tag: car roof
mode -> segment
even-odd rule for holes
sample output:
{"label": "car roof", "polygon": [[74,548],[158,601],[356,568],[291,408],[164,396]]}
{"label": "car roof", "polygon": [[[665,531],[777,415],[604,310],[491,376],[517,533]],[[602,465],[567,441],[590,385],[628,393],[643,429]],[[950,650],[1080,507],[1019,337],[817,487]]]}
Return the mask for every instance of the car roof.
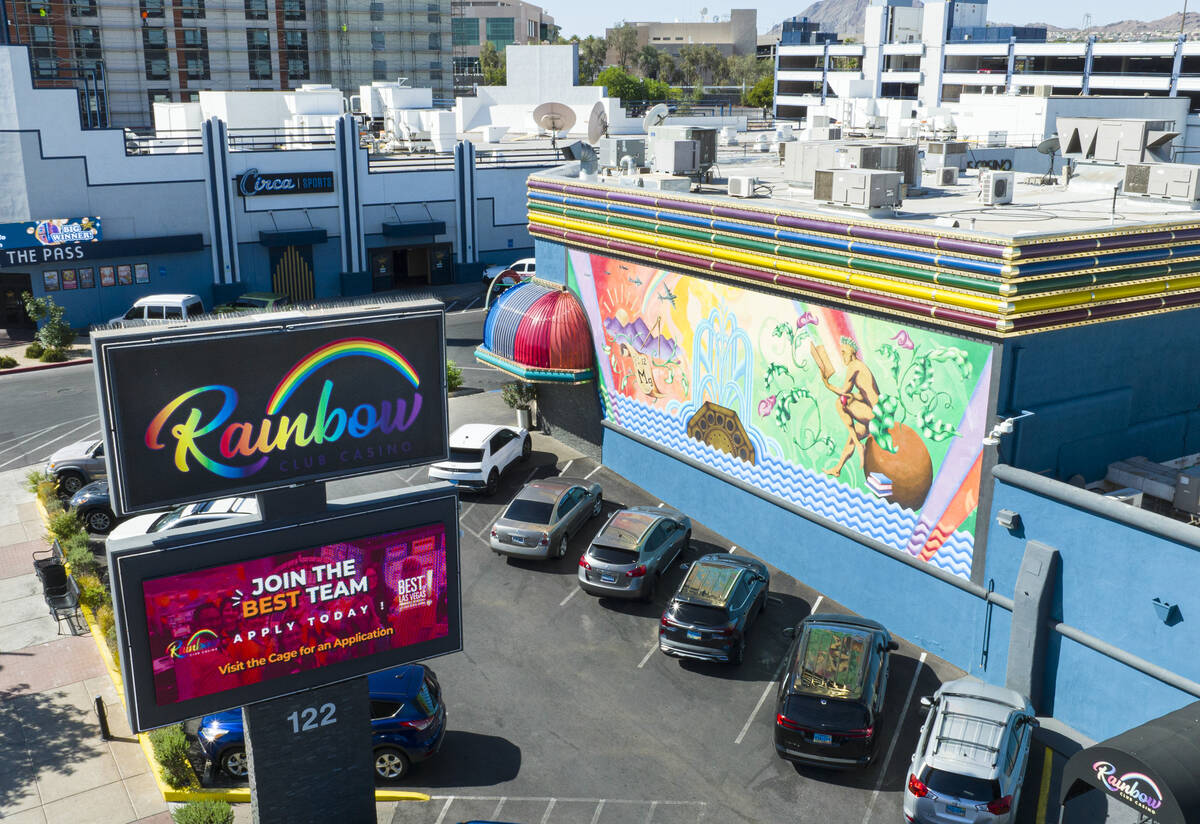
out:
{"label": "car roof", "polygon": [[457,428],[450,434],[449,445],[454,448],[479,448],[500,430],[510,430],[512,428],[500,425],[477,423],[463,425]]}
{"label": "car roof", "polygon": [[578,480],[563,478],[547,478],[530,482],[517,494],[516,498],[552,503],[557,501],[567,489],[581,484]]}
{"label": "car roof", "polygon": [[1010,718],[1015,711],[1023,711],[1028,708],[1026,700],[1016,691],[984,683],[974,678],[966,677],[942,684],[937,693],[937,705],[933,728],[930,734],[926,759],[930,766],[980,778],[992,778],[996,774],[1000,751]]}
{"label": "car roof", "polygon": [[883,625],[876,621],[858,616],[833,613],[820,613],[818,614],[810,614],[801,623],[807,625],[821,625],[841,630],[852,629],[868,632],[879,632],[890,638],[890,634]]}
{"label": "car roof", "polygon": [[748,568],[739,564],[724,563],[719,556],[705,556],[693,563],[676,593],[676,597],[686,601],[721,607],[726,607],[730,595],[739,578]]}
{"label": "car roof", "polygon": [[229,497],[187,505],[186,515],[211,514],[243,514],[258,515],[257,499],[253,496]]}
{"label": "car roof", "polygon": [[195,299],[200,300],[199,296],[195,294],[179,293],[167,293],[165,294],[157,294],[145,296],[140,298],[135,301],[134,306],[141,306],[149,304],[166,303],[181,303]]}
{"label": "car roof", "polygon": [[372,700],[406,701],[417,695],[424,681],[424,667],[417,665],[405,665],[380,672],[370,673],[368,677],[369,694]]}
{"label": "car roof", "polygon": [[284,294],[272,292],[248,292],[239,296],[239,298],[249,298],[276,299],[286,297]]}
{"label": "car roof", "polygon": [[614,514],[595,539],[607,545],[628,548],[637,548],[644,536],[660,519],[660,514],[634,509],[625,509]]}

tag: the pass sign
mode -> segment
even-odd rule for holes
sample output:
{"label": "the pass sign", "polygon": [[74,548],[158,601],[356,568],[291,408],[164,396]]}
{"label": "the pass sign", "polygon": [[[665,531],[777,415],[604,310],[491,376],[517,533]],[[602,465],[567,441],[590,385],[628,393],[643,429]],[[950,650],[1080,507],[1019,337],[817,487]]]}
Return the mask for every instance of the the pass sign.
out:
{"label": "the pass sign", "polygon": [[247,321],[95,333],[93,341],[106,426],[106,440],[114,499],[120,512],[134,512],[176,503],[253,492],[301,482],[421,464],[446,457],[444,315],[436,305],[425,304],[414,310],[331,311],[285,322]]}

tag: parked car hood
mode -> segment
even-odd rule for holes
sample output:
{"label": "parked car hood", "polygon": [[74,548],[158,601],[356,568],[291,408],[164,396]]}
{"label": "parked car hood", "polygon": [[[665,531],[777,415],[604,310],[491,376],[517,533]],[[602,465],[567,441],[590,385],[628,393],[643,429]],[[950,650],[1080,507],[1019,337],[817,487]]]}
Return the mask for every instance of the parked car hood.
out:
{"label": "parked car hood", "polygon": [[75,442],[61,448],[53,453],[48,460],[49,463],[53,463],[64,462],[74,460],[86,459],[91,450],[100,442],[96,439],[88,439]]}
{"label": "parked car hood", "polygon": [[118,540],[148,533],[151,526],[164,512],[154,512],[132,517],[117,525],[108,535],[108,540]]}

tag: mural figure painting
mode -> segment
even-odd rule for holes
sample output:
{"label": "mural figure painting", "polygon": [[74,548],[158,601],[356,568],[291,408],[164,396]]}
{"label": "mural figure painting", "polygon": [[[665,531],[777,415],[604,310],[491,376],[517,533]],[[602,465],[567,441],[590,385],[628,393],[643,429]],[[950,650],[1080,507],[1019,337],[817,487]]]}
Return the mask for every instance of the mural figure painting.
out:
{"label": "mural figure painting", "polygon": [[826,474],[839,478],[845,465],[852,455],[857,454],[860,465],[865,466],[865,448],[864,443],[869,435],[869,423],[874,417],[873,409],[880,396],[878,385],[871,370],[858,356],[858,344],[851,338],[842,336],[839,348],[845,367],[845,383],[840,390],[829,381],[834,372],[823,347],[813,346],[824,385],[838,396],[839,404],[836,412],[849,431],[845,446],[837,464],[825,470]]}

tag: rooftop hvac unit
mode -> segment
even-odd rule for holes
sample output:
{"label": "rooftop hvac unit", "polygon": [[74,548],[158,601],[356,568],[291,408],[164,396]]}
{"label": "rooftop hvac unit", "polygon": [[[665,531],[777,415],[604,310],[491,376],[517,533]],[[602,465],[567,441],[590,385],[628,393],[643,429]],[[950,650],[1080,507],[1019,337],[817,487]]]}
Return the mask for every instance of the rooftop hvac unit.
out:
{"label": "rooftop hvac unit", "polygon": [[1154,197],[1191,202],[1200,200],[1200,166],[1185,164],[1166,163],[1152,165],[1150,169],[1147,195]]}
{"label": "rooftop hvac unit", "polygon": [[928,171],[933,171],[942,167],[953,166],[964,172],[967,167],[967,143],[959,141],[938,141],[928,143],[925,148],[924,168]]}
{"label": "rooftop hvac unit", "polygon": [[1012,203],[1013,199],[1014,173],[1010,171],[985,171],[980,174],[980,198],[985,205],[999,205]]}
{"label": "rooftop hvac unit", "polygon": [[1152,164],[1136,164],[1132,163],[1126,166],[1123,190],[1126,195],[1148,195],[1149,189],[1150,175]]}
{"label": "rooftop hvac unit", "polygon": [[653,143],[653,157],[651,167],[653,171],[674,175],[694,175],[700,172],[699,142],[691,140],[657,139]]}
{"label": "rooftop hvac unit", "polygon": [[894,208],[901,203],[901,188],[902,176],[899,172],[861,169],[816,170],[814,181],[814,196],[816,200],[842,206],[860,209],[873,209]]}
{"label": "rooftop hvac unit", "polygon": [[728,179],[728,194],[733,197],[748,198],[755,196],[755,187],[757,183],[756,178],[749,176],[730,176]]}
{"label": "rooftop hvac unit", "polygon": [[842,131],[841,127],[835,126],[815,126],[810,129],[809,135],[809,139],[814,141],[831,140],[840,140],[842,137]]}
{"label": "rooftop hvac unit", "polygon": [[1150,460],[1141,456],[1111,463],[1107,468],[1105,479],[1112,483],[1139,490],[1152,497],[1167,501],[1173,501],[1175,497],[1177,470]]}
{"label": "rooftop hvac unit", "polygon": [[645,165],[646,141],[643,137],[603,137],[597,143],[597,153],[599,165],[606,168],[618,168],[621,164],[621,159],[626,156],[632,159],[634,167],[640,167]]}
{"label": "rooftop hvac unit", "polygon": [[939,186],[950,186],[957,185],[959,174],[959,168],[956,166],[947,166],[937,169],[937,178]]}
{"label": "rooftop hvac unit", "polygon": [[1200,466],[1184,470],[1177,477],[1173,502],[1175,508],[1194,515],[1200,513]]}
{"label": "rooftop hvac unit", "polygon": [[690,140],[698,143],[698,159],[697,172],[702,173],[706,172],[716,161],[718,129],[711,127],[660,125],[652,128],[649,132],[648,138],[651,145],[655,145],[659,140]]}

